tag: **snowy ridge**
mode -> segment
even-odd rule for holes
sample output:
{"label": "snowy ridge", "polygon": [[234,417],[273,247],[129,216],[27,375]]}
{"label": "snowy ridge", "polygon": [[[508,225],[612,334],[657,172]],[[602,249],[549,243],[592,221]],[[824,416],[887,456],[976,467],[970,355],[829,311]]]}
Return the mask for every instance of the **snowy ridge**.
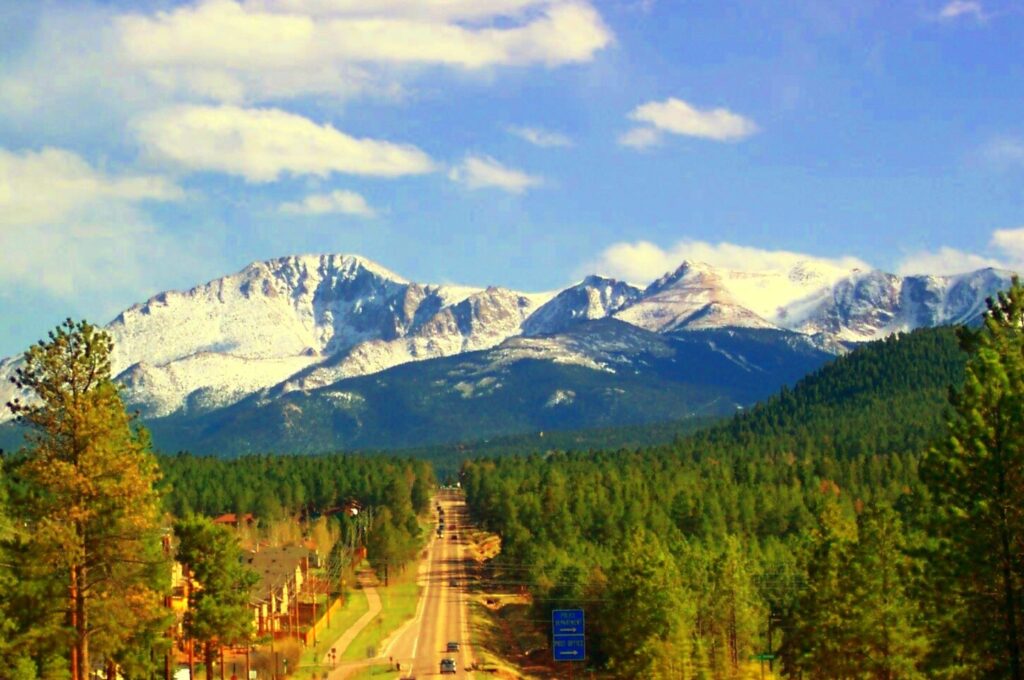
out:
{"label": "snowy ridge", "polygon": [[[988,269],[952,276],[898,276],[879,271],[846,270],[816,262],[802,262],[785,270],[740,272],[688,261],[643,289],[606,277],[590,276],[561,291],[525,293],[497,287],[482,288],[415,283],[359,255],[326,254],[284,257],[250,264],[240,271],[184,291],[166,291],[124,311],[106,327],[116,344],[111,363],[127,402],[149,418],[178,413],[193,414],[227,406],[258,392],[266,399],[328,386],[342,379],[379,372],[396,365],[500,347],[499,363],[534,358],[614,372],[615,355],[661,352],[649,336],[616,331],[618,347],[610,354],[608,336],[595,343],[565,333],[583,322],[606,319],[624,323],[622,327],[662,334],[721,328],[782,329],[803,334],[813,345],[831,352],[843,351],[843,343],[865,341],[920,327],[976,321],[985,310],[985,298],[1010,285],[1011,272]],[[21,359],[0,359],[0,404],[20,395],[9,381]]]}
{"label": "snowy ridge", "polygon": [[652,331],[665,332],[681,329],[695,329],[730,326],[753,328],[775,328],[775,326],[749,309],[740,305],[728,289],[719,273],[709,266],[701,263],[684,262],[677,270],[660,278],[645,289],[640,299],[634,302],[615,314],[615,318]]}
{"label": "snowy ridge", "polygon": [[588,276],[583,281],[560,292],[533,313],[523,326],[524,335],[535,336],[559,332],[580,321],[604,318],[638,299],[641,295],[641,290],[629,284],[600,276]]}

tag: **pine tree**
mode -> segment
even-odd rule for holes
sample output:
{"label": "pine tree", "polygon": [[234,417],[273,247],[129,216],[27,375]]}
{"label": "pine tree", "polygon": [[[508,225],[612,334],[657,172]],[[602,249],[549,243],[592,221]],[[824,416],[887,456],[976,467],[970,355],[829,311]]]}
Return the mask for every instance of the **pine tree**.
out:
{"label": "pine tree", "polygon": [[764,620],[742,550],[739,539],[730,535],[726,539],[721,553],[713,565],[713,585],[711,594],[711,609],[715,635],[721,642],[723,661],[719,677],[736,677],[740,675],[741,663],[753,652],[760,622]]}
{"label": "pine tree", "polygon": [[258,575],[244,564],[243,555],[236,536],[227,528],[213,523],[206,518],[195,517],[177,521],[174,528],[177,541],[177,560],[187,569],[193,585],[189,594],[189,605],[184,622],[185,632],[190,639],[200,642],[204,652],[207,678],[211,680],[216,652],[219,646],[248,641],[252,635],[253,618],[249,606],[251,591],[258,581]]}
{"label": "pine tree", "polygon": [[678,649],[674,646],[687,638],[688,627],[678,586],[681,579],[674,560],[654,535],[641,530],[627,541],[608,575],[605,618],[606,633],[605,646],[610,666],[619,678],[668,678],[658,673],[668,665],[667,657],[672,654],[681,659],[689,655],[689,649]]}
{"label": "pine tree", "polygon": [[847,594],[850,600],[851,619],[847,628],[849,640],[861,658],[858,664],[858,677],[873,680],[911,680],[924,677],[918,668],[927,644],[918,616],[919,607],[909,595],[913,569],[912,559],[905,552],[903,531],[898,515],[889,507],[872,507],[858,517],[858,541],[850,556]]}
{"label": "pine tree", "polygon": [[34,394],[35,399],[27,404],[16,401],[8,405],[19,421],[28,426],[26,453],[16,472],[30,491],[21,509],[30,527],[34,557],[51,568],[60,567],[66,575],[68,620],[75,631],[71,662],[73,676],[85,680],[92,669],[91,652],[109,664],[143,630],[157,624],[163,613],[153,575],[161,570],[159,509],[160,499],[154,488],[158,472],[146,432],[132,425],[110,376],[111,341],[108,335],[84,321],[76,324],[69,320],[27,351],[14,382]]}
{"label": "pine tree", "polygon": [[24,648],[25,645],[18,634],[19,623],[17,615],[14,594],[19,583],[12,565],[17,556],[12,544],[14,536],[13,526],[8,513],[8,501],[5,481],[0,468],[0,591],[3,595],[0,599],[0,667],[10,669],[11,675],[18,680],[33,680],[36,676],[36,666]]}
{"label": "pine tree", "polygon": [[854,678],[855,663],[851,655],[854,650],[848,646],[850,624],[852,616],[846,579],[850,553],[856,538],[856,528],[850,520],[843,516],[840,505],[836,502],[828,502],[819,516],[819,527],[811,539],[807,554],[807,587],[790,613],[784,625],[784,641],[781,651],[784,667],[789,674],[819,678]]}
{"label": "pine tree", "polygon": [[944,635],[951,649],[959,650],[958,657],[949,661],[971,668],[981,677],[1024,678],[1021,649],[1024,644],[1024,505],[1021,501],[1024,496],[1024,290],[1015,276],[1011,289],[990,301],[983,327],[976,331],[964,329],[960,335],[962,348],[970,354],[963,387],[949,396],[952,408],[945,439],[930,451],[921,470],[934,496],[936,511],[935,529],[939,544],[934,565],[938,591],[948,593],[948,603],[960,605],[957,615],[949,617]]}

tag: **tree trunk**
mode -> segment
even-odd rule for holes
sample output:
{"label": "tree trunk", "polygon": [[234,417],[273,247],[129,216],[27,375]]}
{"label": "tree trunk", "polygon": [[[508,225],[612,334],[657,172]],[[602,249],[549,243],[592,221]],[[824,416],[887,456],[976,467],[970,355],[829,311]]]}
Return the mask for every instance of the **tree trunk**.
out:
{"label": "tree trunk", "polygon": [[[70,570],[70,586],[69,619],[70,627],[77,633],[78,629],[77,624],[77,569],[73,565]],[[72,645],[71,654],[71,676],[72,680],[79,680],[78,646],[76,638],[76,643]]]}
{"label": "tree trunk", "polygon": [[204,646],[204,656],[206,667],[206,676],[207,680],[214,680],[213,670],[215,661],[215,651],[213,641],[207,641]]}
{"label": "tree trunk", "polygon": [[76,574],[76,598],[75,606],[76,610],[77,628],[76,632],[77,636],[76,643],[79,668],[78,675],[81,680],[89,680],[90,674],[88,614],[86,604],[86,596],[83,591],[87,580],[87,568],[83,563],[74,567]]}
{"label": "tree trunk", "polygon": [[1003,556],[1003,586],[1005,597],[1005,612],[1007,641],[1011,673],[1010,677],[1014,680],[1022,680],[1019,638],[1016,619],[1016,600],[1011,569],[1011,554],[1008,533],[1004,520],[1004,525],[1001,529],[1001,537]]}
{"label": "tree trunk", "polygon": [[[1001,429],[997,429],[995,447],[997,453],[999,506],[998,507],[999,533],[1002,562],[1003,587],[1005,603],[1006,642],[1010,665],[1010,679],[1015,680],[1022,680],[1020,652],[1020,638],[1017,630],[1016,613],[1017,599],[1013,579],[1013,557],[1011,547],[1009,520],[1007,514],[1007,505],[1016,501],[1009,493],[1007,481],[1007,467],[1006,456]],[[1001,408],[996,412],[1001,415]],[[1003,420],[998,417],[997,422]]]}

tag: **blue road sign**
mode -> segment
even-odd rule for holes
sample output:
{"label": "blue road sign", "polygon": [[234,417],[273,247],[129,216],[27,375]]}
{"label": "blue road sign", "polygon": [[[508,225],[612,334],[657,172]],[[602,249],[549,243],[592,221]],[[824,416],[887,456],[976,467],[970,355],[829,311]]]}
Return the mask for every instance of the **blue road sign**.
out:
{"label": "blue road sign", "polygon": [[568,635],[555,637],[553,641],[553,655],[555,661],[580,661],[586,659],[586,652],[585,639],[584,635]]}
{"label": "blue road sign", "polygon": [[568,635],[584,635],[584,612],[581,608],[571,610],[552,610],[552,634],[555,636]]}
{"label": "blue road sign", "polygon": [[552,610],[552,648],[555,661],[578,661],[586,659],[584,611],[580,609],[572,610]]}

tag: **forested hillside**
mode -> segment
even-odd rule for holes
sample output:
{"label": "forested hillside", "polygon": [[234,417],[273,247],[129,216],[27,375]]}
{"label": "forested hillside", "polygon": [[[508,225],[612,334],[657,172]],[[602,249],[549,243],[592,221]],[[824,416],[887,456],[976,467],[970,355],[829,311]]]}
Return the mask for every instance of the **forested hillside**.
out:
{"label": "forested hillside", "polygon": [[[864,346],[730,421],[666,445],[629,451],[565,453],[475,460],[463,465],[462,478],[473,513],[502,537],[502,553],[495,565],[495,579],[530,587],[541,620],[557,606],[584,606],[594,661],[624,678],[736,677],[751,654],[770,652],[779,655],[789,673],[806,677],[980,677],[944,673],[950,665],[973,663],[964,648],[952,660],[927,642],[949,633],[949,603],[929,596],[943,582],[928,560],[937,558],[935,493],[943,493],[933,480],[941,455],[923,456],[943,434],[949,387],[963,384],[966,360],[951,329],[918,331]],[[932,469],[932,483],[923,482],[922,466]],[[769,650],[769,624],[774,634]]]}
{"label": "forested hillside", "polygon": [[[948,387],[962,381],[965,356],[959,349],[953,328],[921,329],[862,346],[841,357],[746,411],[727,419],[697,418],[640,425],[580,430],[558,430],[522,435],[512,435],[456,444],[428,446],[402,450],[403,455],[430,460],[442,474],[455,469],[467,458],[494,458],[526,452],[660,449],[690,456],[721,447],[733,451],[738,447],[749,448],[752,456],[764,451],[787,452],[827,446],[841,457],[873,451],[920,452],[941,425]],[[882,421],[877,417],[880,409],[891,416]]]}
{"label": "forested hillside", "polygon": [[783,388],[779,394],[720,425],[676,442],[668,451],[677,454],[700,454],[717,450],[746,451],[749,456],[783,452],[829,454],[842,458],[866,455],[923,451],[941,429],[949,388],[962,383],[966,358],[951,327],[894,335],[885,340],[868,343],[799,381],[793,389]]}

